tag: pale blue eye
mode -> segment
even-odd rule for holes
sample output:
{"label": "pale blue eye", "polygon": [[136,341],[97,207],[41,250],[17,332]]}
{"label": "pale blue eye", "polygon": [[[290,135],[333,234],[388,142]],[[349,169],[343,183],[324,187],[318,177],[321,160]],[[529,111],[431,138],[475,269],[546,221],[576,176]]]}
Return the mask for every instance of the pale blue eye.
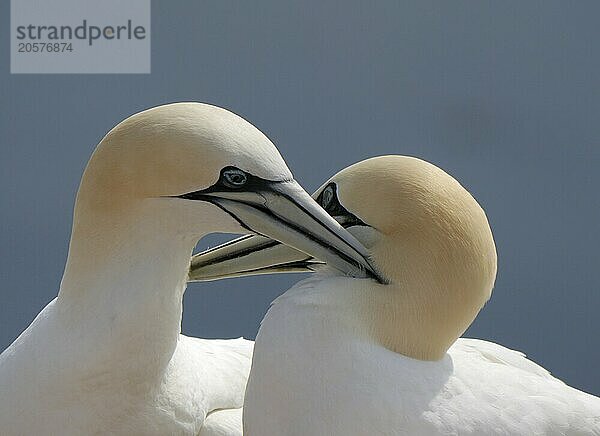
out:
{"label": "pale blue eye", "polygon": [[233,188],[238,188],[246,184],[247,180],[247,176],[245,172],[236,168],[229,168],[231,169],[224,170],[222,174],[222,180],[224,185]]}

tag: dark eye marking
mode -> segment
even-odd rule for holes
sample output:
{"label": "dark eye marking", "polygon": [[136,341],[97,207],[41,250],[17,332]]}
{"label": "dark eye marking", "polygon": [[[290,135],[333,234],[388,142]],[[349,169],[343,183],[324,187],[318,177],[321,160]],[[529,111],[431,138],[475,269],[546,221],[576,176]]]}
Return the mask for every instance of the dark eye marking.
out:
{"label": "dark eye marking", "polygon": [[219,182],[225,186],[231,188],[240,188],[246,184],[248,180],[248,175],[243,171],[237,168],[233,167],[225,167],[221,172],[221,176]]}
{"label": "dark eye marking", "polygon": [[324,189],[320,195],[320,197],[321,201],[319,202],[321,206],[325,209],[331,205],[334,200],[336,196],[334,185],[330,184]]}
{"label": "dark eye marking", "polygon": [[[233,166],[228,166],[221,169],[218,180],[212,185],[207,188],[200,190],[183,194],[176,197],[191,200],[196,200],[211,201],[219,192],[258,192],[269,189],[269,185],[278,182],[266,180]],[[210,198],[206,196],[213,194]]]}
{"label": "dark eye marking", "polygon": [[337,185],[332,182],[323,189],[316,200],[323,209],[340,223],[343,227],[358,226],[356,225],[369,226],[366,223],[343,207],[339,201],[337,194]]}

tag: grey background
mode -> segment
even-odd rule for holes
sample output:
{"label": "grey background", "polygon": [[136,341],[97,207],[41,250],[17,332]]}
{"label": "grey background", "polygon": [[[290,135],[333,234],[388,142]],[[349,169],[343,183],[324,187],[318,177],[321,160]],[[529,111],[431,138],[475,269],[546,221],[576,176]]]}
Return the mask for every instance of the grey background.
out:
{"label": "grey background", "polygon": [[[253,1],[152,2],[152,75],[9,75],[8,1],[1,2],[0,85],[0,263],[0,349],[8,345],[57,292],[67,251],[74,197],[85,162],[101,136],[123,117],[150,106],[180,100],[206,101],[230,108],[253,122],[275,141],[301,184],[310,191],[339,169],[369,156],[394,153],[419,156],[437,164],[458,178],[476,197],[488,213],[499,251],[499,274],[493,297],[469,330],[468,336],[484,338],[522,351],[572,385],[600,395],[599,283],[600,203],[598,196],[600,153],[600,51],[599,3],[595,1],[419,1],[405,2],[321,1],[307,2]],[[254,336],[269,302],[301,277],[281,276],[192,285],[185,296],[184,333],[207,337]]]}

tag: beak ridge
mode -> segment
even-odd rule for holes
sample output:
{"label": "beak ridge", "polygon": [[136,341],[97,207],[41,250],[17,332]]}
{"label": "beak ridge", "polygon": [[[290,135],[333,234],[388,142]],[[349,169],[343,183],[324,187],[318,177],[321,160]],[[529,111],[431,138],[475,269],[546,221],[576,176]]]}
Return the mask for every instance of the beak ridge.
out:
{"label": "beak ridge", "polygon": [[[311,270],[324,262],[350,276],[359,278],[372,277],[379,279],[377,272],[370,262],[367,250],[333,218],[322,209],[294,180],[281,182],[271,182],[267,189],[262,189],[256,192],[243,191],[213,192],[204,195],[206,199],[220,207],[236,219],[241,225],[254,233],[266,238],[259,239],[241,238],[236,241],[239,245],[230,245],[224,252],[207,252],[205,259],[195,258],[192,265],[194,272],[212,265],[214,275],[218,257],[226,256],[220,261],[224,262],[218,270],[224,272],[233,259],[242,257],[239,252],[261,252],[261,257],[246,257],[250,262],[243,269],[233,268],[240,275],[247,275],[255,273],[265,273],[264,264],[268,258],[277,259],[277,272],[291,272]],[[266,241],[268,237],[299,251],[292,255],[293,250],[277,247]],[[193,272],[189,278],[200,275]]]}

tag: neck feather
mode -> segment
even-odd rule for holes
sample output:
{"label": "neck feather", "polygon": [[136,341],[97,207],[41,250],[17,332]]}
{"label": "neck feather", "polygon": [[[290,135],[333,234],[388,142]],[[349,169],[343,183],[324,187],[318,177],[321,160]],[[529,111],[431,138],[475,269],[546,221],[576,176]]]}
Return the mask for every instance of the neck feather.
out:
{"label": "neck feather", "polygon": [[[383,285],[367,279],[356,279],[336,276],[326,277],[317,275],[300,283],[275,301],[270,311],[287,314],[285,324],[294,323],[293,330],[306,337],[316,337],[331,336],[332,341],[341,341],[345,338],[373,343],[405,356],[421,360],[438,360],[443,358],[449,348],[471,323],[489,296],[483,286],[468,286],[459,281],[446,280],[448,275],[442,276],[425,263],[407,270],[397,266],[403,280],[396,280],[389,284]],[[295,318],[290,317],[297,312],[303,314]],[[266,328],[264,320],[261,329]],[[322,327],[325,321],[328,328]],[[269,315],[264,319],[269,322]]]}
{"label": "neck feather", "polygon": [[[134,214],[113,220],[109,218],[96,219],[76,214],[67,262],[57,302],[64,323],[70,329],[78,331],[78,336],[83,339],[82,354],[89,356],[90,360],[105,366],[122,365],[135,372],[152,367],[157,370],[163,370],[175,349],[181,327],[183,293],[186,286],[190,257],[196,240],[171,230],[168,223],[136,219]],[[115,356],[123,356],[124,362],[115,361]]]}

